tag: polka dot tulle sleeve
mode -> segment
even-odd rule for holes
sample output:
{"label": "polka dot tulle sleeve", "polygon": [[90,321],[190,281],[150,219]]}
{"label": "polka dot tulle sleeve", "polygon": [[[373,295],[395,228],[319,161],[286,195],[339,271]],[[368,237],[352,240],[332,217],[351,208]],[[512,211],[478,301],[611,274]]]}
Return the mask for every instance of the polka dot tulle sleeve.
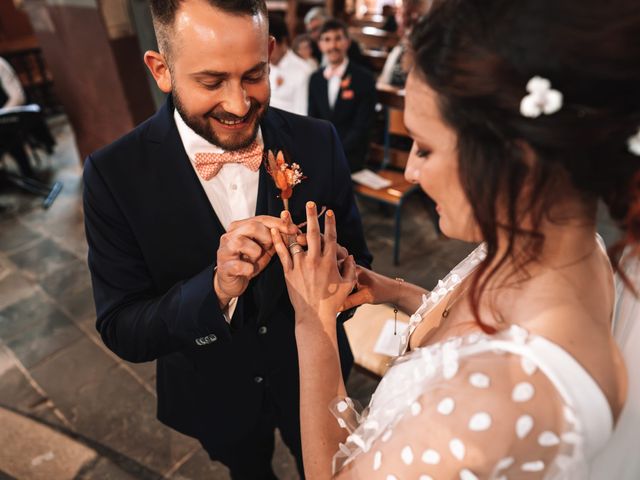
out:
{"label": "polka dot tulle sleeve", "polygon": [[[349,431],[349,436],[334,457],[334,470],[337,478],[353,478],[373,480],[431,479],[506,479],[579,478],[582,439],[579,422],[557,387],[543,370],[526,354],[527,332],[513,330],[498,340],[479,334],[451,340],[445,343],[414,351],[398,360],[381,382],[368,408],[360,413],[349,399],[338,399],[330,406],[340,425]],[[511,348],[520,344],[525,349]]]}

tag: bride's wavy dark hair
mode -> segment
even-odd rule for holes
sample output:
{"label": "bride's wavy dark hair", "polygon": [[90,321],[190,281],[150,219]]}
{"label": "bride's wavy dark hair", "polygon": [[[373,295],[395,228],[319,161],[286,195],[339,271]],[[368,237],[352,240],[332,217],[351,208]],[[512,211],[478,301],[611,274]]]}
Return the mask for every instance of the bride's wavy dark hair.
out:
{"label": "bride's wavy dark hair", "polygon": [[[628,140],[640,128],[640,2],[634,0],[442,0],[415,27],[412,36],[415,69],[436,93],[442,117],[458,134],[459,178],[472,208],[474,217],[489,250],[471,289],[471,301],[475,314],[479,319],[479,299],[490,278],[510,259],[523,268],[539,256],[545,238],[538,228],[562,193],[571,183],[595,212],[596,199],[600,198],[608,205],[612,218],[618,221],[626,233],[623,241],[609,252],[616,267],[624,246],[631,245],[637,250],[640,239],[640,158],[629,151]],[[520,106],[528,81],[535,76],[547,78],[564,96],[562,109],[556,113],[529,119],[520,114]],[[508,233],[507,253],[498,259],[498,233],[501,229]],[[524,143],[535,153],[535,162],[527,161]],[[519,204],[525,183],[529,194],[525,207]],[[523,214],[532,220],[531,228],[522,228]],[[506,206],[506,219],[498,218],[498,207]],[[516,240],[526,246],[523,251],[514,249]]]}

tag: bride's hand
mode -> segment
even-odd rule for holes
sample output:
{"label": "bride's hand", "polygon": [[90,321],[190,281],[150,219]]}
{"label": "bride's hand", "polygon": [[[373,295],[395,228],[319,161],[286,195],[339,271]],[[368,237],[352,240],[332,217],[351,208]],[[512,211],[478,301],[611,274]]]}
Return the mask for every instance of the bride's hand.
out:
{"label": "bride's hand", "polygon": [[398,296],[398,286],[397,281],[361,266],[357,265],[356,270],[357,283],[356,284],[357,290],[347,297],[340,310],[343,311],[366,303],[370,304],[395,303]]}
{"label": "bride's hand", "polygon": [[324,239],[321,238],[315,203],[308,201],[306,210],[308,223],[306,239],[308,247],[307,252],[299,245],[286,246],[279,231],[272,229],[271,232],[275,248],[283,267],[290,299],[295,310],[297,323],[308,318],[320,317],[335,322],[335,316],[356,283],[355,262],[352,256],[346,258],[341,268],[337,265],[339,248],[337,244],[336,222],[334,213],[330,210],[326,213]]}

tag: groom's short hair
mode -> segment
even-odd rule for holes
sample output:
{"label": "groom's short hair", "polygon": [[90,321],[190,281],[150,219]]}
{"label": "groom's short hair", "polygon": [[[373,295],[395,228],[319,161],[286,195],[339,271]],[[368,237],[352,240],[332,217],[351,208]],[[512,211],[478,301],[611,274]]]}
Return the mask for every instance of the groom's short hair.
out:
{"label": "groom's short hair", "polygon": [[[170,50],[170,30],[174,23],[176,14],[183,2],[189,0],[150,0],[150,8],[159,48],[162,53],[167,56]],[[237,15],[246,15],[253,16],[261,14],[267,17],[267,8],[265,0],[205,0],[211,7],[216,8],[224,12]]]}

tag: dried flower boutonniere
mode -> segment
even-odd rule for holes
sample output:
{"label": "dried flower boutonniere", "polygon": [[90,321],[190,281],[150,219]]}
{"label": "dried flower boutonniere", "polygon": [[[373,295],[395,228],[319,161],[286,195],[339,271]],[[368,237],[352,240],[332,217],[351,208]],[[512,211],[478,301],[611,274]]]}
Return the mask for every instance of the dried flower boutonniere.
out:
{"label": "dried flower boutonniere", "polygon": [[354,98],[354,91],[352,90],[343,90],[341,95],[343,100],[350,100]]}
{"label": "dried flower boutonniere", "polygon": [[266,165],[267,171],[273,179],[277,187],[280,191],[280,197],[282,198],[285,210],[289,211],[289,201],[293,192],[293,187],[301,183],[305,178],[298,163],[288,163],[285,159],[283,152],[279,151],[275,154],[269,149],[267,156],[267,163]]}

